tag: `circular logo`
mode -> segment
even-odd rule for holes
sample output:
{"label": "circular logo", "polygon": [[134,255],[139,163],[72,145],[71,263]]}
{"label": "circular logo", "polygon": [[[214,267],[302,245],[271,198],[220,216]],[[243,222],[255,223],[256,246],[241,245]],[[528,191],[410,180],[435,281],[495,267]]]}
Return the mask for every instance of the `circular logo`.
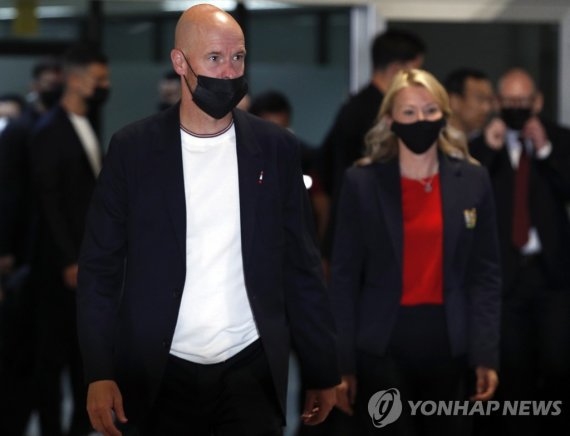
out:
{"label": "circular logo", "polygon": [[368,403],[368,411],[373,423],[376,428],[381,428],[395,421],[400,417],[402,410],[402,404],[398,389],[391,388],[386,390],[377,392],[373,394]]}

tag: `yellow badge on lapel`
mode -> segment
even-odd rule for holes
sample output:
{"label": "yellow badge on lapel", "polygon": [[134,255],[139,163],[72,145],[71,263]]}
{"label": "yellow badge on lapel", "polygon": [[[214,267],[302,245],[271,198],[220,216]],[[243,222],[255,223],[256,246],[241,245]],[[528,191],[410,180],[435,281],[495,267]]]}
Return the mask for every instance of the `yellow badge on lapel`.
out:
{"label": "yellow badge on lapel", "polygon": [[472,229],[476,227],[477,216],[477,212],[475,208],[471,208],[473,209],[465,209],[464,212],[465,224],[467,229]]}

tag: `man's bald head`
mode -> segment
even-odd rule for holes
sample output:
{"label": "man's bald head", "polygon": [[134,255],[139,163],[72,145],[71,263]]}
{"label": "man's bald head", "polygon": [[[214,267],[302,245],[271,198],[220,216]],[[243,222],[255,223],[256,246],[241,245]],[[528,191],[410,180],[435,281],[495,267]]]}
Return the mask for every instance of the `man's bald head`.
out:
{"label": "man's bald head", "polygon": [[190,48],[197,35],[205,31],[214,29],[227,30],[238,32],[243,40],[243,33],[237,21],[228,13],[210,4],[199,4],[188,9],[184,12],[178,21],[175,32],[175,47],[182,50],[186,50]]}
{"label": "man's bald head", "polygon": [[520,68],[513,68],[504,73],[499,80],[498,87],[499,94],[507,96],[512,94],[529,96],[533,95],[536,91],[535,83],[531,76],[524,70]]}
{"label": "man's bald head", "polygon": [[[187,114],[191,110],[197,118],[207,116],[210,123],[212,119],[221,119],[227,116],[231,117],[230,111],[239,101],[247,90],[244,74],[246,53],[244,36],[240,26],[231,15],[216,7],[208,4],[200,4],[185,11],[180,18],[176,27],[175,38],[175,46],[170,53],[173,69],[182,79],[186,86],[182,88],[181,105],[181,115]],[[205,92],[215,100],[204,101],[200,95]],[[191,126],[194,119],[188,116],[184,121]],[[200,77],[211,79],[206,83],[200,83]],[[216,92],[220,86],[228,92]],[[242,78],[233,82],[227,80]]]}
{"label": "man's bald head", "polygon": [[535,82],[528,72],[520,68],[514,68],[505,72],[498,81],[498,98],[501,109],[517,108],[524,109],[530,109],[533,114],[538,114],[542,111],[543,105],[543,96],[536,88]]}

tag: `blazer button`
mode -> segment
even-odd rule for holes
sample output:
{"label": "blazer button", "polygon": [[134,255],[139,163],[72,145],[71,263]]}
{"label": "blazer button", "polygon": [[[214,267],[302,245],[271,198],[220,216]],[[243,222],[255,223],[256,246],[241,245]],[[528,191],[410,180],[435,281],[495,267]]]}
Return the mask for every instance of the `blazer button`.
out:
{"label": "blazer button", "polygon": [[169,341],[165,339],[165,340],[162,341],[162,344],[163,348],[170,348],[170,346]]}
{"label": "blazer button", "polygon": [[176,298],[180,298],[182,294],[182,291],[179,289],[175,289],[173,292],[173,297]]}

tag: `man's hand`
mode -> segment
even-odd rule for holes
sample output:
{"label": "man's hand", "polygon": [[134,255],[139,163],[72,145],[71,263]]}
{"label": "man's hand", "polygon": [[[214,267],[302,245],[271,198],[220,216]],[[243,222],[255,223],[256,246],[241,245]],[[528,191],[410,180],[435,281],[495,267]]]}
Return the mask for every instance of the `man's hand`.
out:
{"label": "man's hand", "polygon": [[522,134],[524,138],[530,139],[536,151],[540,150],[543,147],[549,142],[546,132],[543,125],[538,117],[534,116],[527,121],[523,127]]}
{"label": "man's hand", "polygon": [[498,377],[497,373],[494,369],[478,366],[476,369],[476,394],[471,397],[471,401],[486,401],[492,398],[498,385]]}
{"label": "man's hand", "polygon": [[496,151],[500,150],[504,146],[505,140],[506,130],[506,126],[504,122],[499,118],[495,117],[487,125],[484,130],[484,135],[485,141],[488,147]]}
{"label": "man's hand", "polygon": [[335,386],[330,388],[324,389],[307,390],[304,411],[301,417],[304,424],[311,425],[315,425],[324,421],[335,404],[336,402],[336,390]]}
{"label": "man's hand", "polygon": [[63,278],[65,286],[71,289],[76,289],[77,287],[78,265],[79,264],[73,264],[66,267],[63,272]]}
{"label": "man's hand", "polygon": [[355,375],[346,375],[342,376],[341,383],[336,386],[336,398],[337,400],[336,407],[348,415],[352,416],[354,412],[352,407],[355,401],[357,388],[357,381]]}
{"label": "man's hand", "polygon": [[95,430],[101,433],[105,436],[121,436],[121,432],[115,426],[113,420],[113,412],[119,421],[123,423],[127,422],[124,412],[122,398],[121,394],[117,385],[113,380],[102,380],[90,383],[87,396],[87,409],[91,423]]}

